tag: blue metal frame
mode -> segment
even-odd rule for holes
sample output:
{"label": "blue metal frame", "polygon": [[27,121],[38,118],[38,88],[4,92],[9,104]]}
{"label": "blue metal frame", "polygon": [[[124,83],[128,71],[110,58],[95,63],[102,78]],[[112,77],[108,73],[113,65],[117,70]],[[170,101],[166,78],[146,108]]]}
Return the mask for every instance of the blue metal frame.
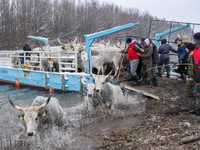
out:
{"label": "blue metal frame", "polygon": [[123,30],[136,26],[140,25],[139,24],[139,22],[134,22],[136,23],[132,23],[125,25],[117,27],[107,30],[92,34],[86,35],[84,35],[86,43],[86,52],[88,53],[87,68],[87,74],[90,74],[91,68],[90,70],[91,55],[91,51],[90,47],[94,41],[95,39],[96,38],[104,36],[110,34]]}
{"label": "blue metal frame", "polygon": [[38,37],[32,36],[28,36],[26,37],[30,38],[42,41],[46,44],[44,45],[48,45],[48,38]]}
{"label": "blue metal frame", "polygon": [[156,39],[155,44],[157,47],[158,49],[159,45],[159,41],[161,40],[162,36],[166,35],[173,32],[183,29],[187,27],[190,27],[190,24],[185,24],[187,25],[183,25],[179,27],[178,27],[165,31],[161,33],[155,34],[155,41]]}

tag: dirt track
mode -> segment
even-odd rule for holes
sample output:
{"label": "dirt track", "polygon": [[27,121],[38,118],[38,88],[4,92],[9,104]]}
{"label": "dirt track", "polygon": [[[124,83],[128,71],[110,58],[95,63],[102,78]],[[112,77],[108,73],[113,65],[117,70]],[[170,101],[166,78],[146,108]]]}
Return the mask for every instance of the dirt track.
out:
{"label": "dirt track", "polygon": [[140,120],[137,124],[126,129],[120,131],[112,132],[110,135],[105,137],[101,140],[99,149],[153,149],[198,149],[200,146],[200,140],[196,140],[192,142],[184,143],[182,141],[183,138],[194,135],[200,135],[200,125],[197,121],[200,117],[194,114],[189,113],[188,111],[184,111],[179,108],[183,107],[185,103],[185,90],[187,84],[183,83],[178,83],[175,79],[163,77],[162,78],[158,77],[158,87],[149,88],[145,85],[135,86],[135,88],[141,89],[147,91],[156,95],[162,98],[162,100],[156,100],[149,98],[146,101],[146,107],[145,111],[141,113],[134,116]]}

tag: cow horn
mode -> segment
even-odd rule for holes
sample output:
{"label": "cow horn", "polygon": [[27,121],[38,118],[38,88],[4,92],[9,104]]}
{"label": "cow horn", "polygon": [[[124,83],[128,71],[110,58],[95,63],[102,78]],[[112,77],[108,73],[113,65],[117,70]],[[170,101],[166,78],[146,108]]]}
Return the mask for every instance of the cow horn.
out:
{"label": "cow horn", "polygon": [[60,42],[59,38],[58,37],[58,41],[60,45],[65,46],[64,44]]}
{"label": "cow horn", "polygon": [[103,39],[102,42],[105,46],[106,44]]}
{"label": "cow horn", "polygon": [[88,85],[81,79],[82,85],[83,83],[86,87]]}
{"label": "cow horn", "polygon": [[104,78],[108,78],[112,72],[113,70],[112,68],[111,72]]}
{"label": "cow horn", "polygon": [[110,43],[110,39],[107,44],[108,46]]}
{"label": "cow horn", "polygon": [[117,48],[120,48],[120,46],[119,46],[116,44],[115,44]]}
{"label": "cow horn", "polygon": [[46,102],[39,106],[38,105],[38,110],[39,110],[46,106],[49,102],[51,98],[51,94],[50,94]]}
{"label": "cow horn", "polygon": [[93,74],[90,74],[95,80],[96,78]]}
{"label": "cow horn", "polygon": [[73,45],[77,40],[77,36],[75,39],[70,45]]}
{"label": "cow horn", "polygon": [[8,93],[8,98],[11,105],[15,108],[21,111],[23,111],[23,108],[16,105],[11,101],[9,94]]}

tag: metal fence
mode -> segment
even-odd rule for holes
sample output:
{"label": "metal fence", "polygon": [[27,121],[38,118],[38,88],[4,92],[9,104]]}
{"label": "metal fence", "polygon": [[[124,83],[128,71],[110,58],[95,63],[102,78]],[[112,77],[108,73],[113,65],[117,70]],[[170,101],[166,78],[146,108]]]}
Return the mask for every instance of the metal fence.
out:
{"label": "metal fence", "polygon": [[0,51],[0,67],[9,68],[22,69],[27,70],[44,71],[46,70],[42,70],[42,61],[46,61],[53,60],[51,61],[57,65],[58,66],[52,68],[52,70],[47,70],[50,72],[65,72],[67,71],[72,72],[76,72],[77,74],[77,52],[75,51],[61,52],[35,51]]}
{"label": "metal fence", "polygon": [[[156,42],[160,43],[160,40],[163,39],[167,39],[167,43],[171,45],[176,51],[178,48],[177,44],[175,43],[175,39],[176,39],[178,34],[179,34],[181,39],[183,36],[187,36],[190,41],[192,42],[193,40],[193,36],[196,32],[200,32],[200,24],[195,23],[181,22],[170,21],[156,20],[151,20],[150,23],[149,28],[149,32],[148,36],[152,41],[152,42],[156,43]],[[177,63],[178,59],[177,54],[172,52],[170,52],[170,63]],[[126,39],[130,37],[134,40],[140,43],[140,39],[146,37],[135,36],[131,35],[127,35],[129,36],[126,36]],[[156,34],[160,34],[162,35],[161,38],[162,39],[155,38]],[[156,46],[159,47],[159,45]],[[162,34],[160,33],[164,33]]]}

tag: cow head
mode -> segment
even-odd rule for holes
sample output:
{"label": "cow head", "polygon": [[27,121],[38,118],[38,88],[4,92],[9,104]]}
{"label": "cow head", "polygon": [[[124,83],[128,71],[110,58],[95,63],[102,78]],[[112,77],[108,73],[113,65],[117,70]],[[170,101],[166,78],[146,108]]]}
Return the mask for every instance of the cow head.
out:
{"label": "cow head", "polygon": [[109,77],[113,70],[111,70],[111,72],[107,75],[106,76],[102,75],[97,76],[95,77],[92,73],[91,75],[94,79],[95,84],[95,88],[96,92],[101,92],[101,90],[103,87],[103,86],[106,82],[108,77]]}
{"label": "cow head", "polygon": [[51,70],[53,67],[53,59],[47,59],[47,62],[46,62],[49,69]]}
{"label": "cow head", "polygon": [[46,106],[49,102],[51,97],[51,93],[46,102],[39,106],[25,107],[26,108],[20,107],[16,105],[10,100],[10,96],[8,94],[8,98],[11,105],[18,110],[22,111],[25,113],[23,114],[18,116],[20,120],[24,120],[26,125],[27,130],[27,134],[28,136],[32,136],[36,134],[36,130],[38,129],[39,122],[41,117],[42,117],[46,116],[47,112],[47,110],[43,111],[44,112],[39,112],[39,110]]}
{"label": "cow head", "polygon": [[74,47],[75,42],[76,44],[77,36],[73,42],[68,44],[64,44],[60,42],[59,37],[58,40],[59,44],[61,44],[64,48],[65,50],[69,50],[74,49],[75,45]]}
{"label": "cow head", "polygon": [[86,86],[87,96],[89,97],[93,97],[94,96],[95,84],[91,83],[87,84],[81,79],[82,84]]}

